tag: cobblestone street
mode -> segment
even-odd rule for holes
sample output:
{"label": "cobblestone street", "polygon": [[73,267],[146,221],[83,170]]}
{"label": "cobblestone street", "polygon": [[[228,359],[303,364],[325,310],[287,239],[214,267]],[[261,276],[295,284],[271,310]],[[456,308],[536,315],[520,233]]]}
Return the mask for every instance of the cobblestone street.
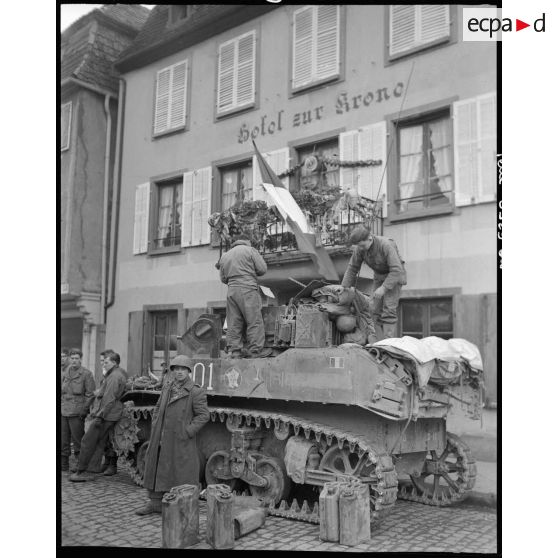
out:
{"label": "cobblestone street", "polygon": [[[495,553],[497,549],[496,537],[497,515],[493,509],[462,505],[456,508],[434,508],[408,502],[398,501],[393,512],[372,535],[370,542],[352,548],[319,541],[319,526],[276,517],[267,517],[265,525],[255,532],[235,541],[235,550],[274,550],[388,552],[452,552]],[[96,481],[84,483],[71,483],[67,473],[62,473],[61,546],[99,546],[159,548],[161,544],[161,515],[153,515],[142,517],[136,516],[133,511],[146,502],[146,492],[135,485],[124,470],[120,469],[118,474],[111,477],[97,476]],[[200,502],[200,542],[192,548],[206,549],[211,547],[204,541],[205,531],[205,502]]]}

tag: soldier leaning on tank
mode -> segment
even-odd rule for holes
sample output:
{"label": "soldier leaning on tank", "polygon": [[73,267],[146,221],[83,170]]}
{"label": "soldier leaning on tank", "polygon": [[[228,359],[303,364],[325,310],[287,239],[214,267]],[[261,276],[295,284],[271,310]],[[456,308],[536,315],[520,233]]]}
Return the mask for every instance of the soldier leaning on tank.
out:
{"label": "soldier leaning on tank", "polygon": [[95,479],[93,474],[86,472],[98,444],[104,447],[109,433],[121,417],[124,404],[119,400],[125,391],[126,383],[126,373],[119,367],[120,357],[116,352],[105,352],[104,365],[106,374],[91,406],[90,412],[91,424],[83,437],[81,451],[76,473],[70,476],[70,480],[74,482],[83,482]]}
{"label": "soldier leaning on tank", "polygon": [[244,325],[246,328],[246,353],[249,358],[257,358],[269,356],[272,352],[270,348],[264,349],[265,337],[265,329],[262,314],[262,302],[257,277],[264,275],[267,271],[267,266],[263,258],[256,249],[251,246],[248,236],[242,234],[237,236],[231,248],[221,258],[219,264],[221,282],[228,285],[226,314],[227,326],[227,344],[233,358],[241,358],[243,346],[242,338]]}
{"label": "soldier leaning on tank", "polygon": [[350,236],[350,243],[354,246],[352,255],[342,281],[342,286],[347,287],[355,286],[356,280],[364,261],[374,272],[372,287],[373,318],[378,339],[396,336],[397,313],[401,289],[401,286],[406,284],[406,272],[396,244],[393,240],[386,237],[375,235],[365,226],[359,225],[352,232]]}
{"label": "soldier leaning on tank", "polygon": [[138,516],[161,512],[163,494],[172,488],[184,484],[199,485],[199,463],[196,439],[197,434],[210,417],[205,390],[200,386],[193,383],[187,357],[180,355],[171,360],[170,369],[175,376],[166,380],[154,411],[149,444],[146,454],[143,481],[143,486],[147,489],[149,500],[147,504],[135,512]]}
{"label": "soldier leaning on tank", "polygon": [[62,449],[61,447],[62,462],[61,467],[62,471],[69,471],[70,442],[72,442],[75,457],[79,459],[82,440],[84,433],[84,421],[94,396],[95,384],[92,372],[81,366],[82,352],[78,349],[71,349],[69,353],[70,363],[62,369],[61,383]]}

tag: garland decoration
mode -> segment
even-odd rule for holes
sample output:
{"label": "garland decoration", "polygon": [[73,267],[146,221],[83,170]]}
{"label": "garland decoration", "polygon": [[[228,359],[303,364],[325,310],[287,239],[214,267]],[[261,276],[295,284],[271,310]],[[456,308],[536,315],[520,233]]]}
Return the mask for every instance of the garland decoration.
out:
{"label": "garland decoration", "polygon": [[[349,168],[353,167],[382,166],[382,160],[366,159],[368,160],[342,161],[337,158],[337,157],[321,156],[321,161],[327,165],[334,167]],[[280,179],[293,176],[298,170],[304,166],[304,161],[292,167],[277,175]]]}

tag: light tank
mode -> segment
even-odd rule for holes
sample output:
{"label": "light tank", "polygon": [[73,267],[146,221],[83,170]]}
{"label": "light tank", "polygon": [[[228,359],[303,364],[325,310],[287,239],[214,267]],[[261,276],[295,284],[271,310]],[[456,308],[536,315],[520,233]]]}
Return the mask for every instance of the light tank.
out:
{"label": "light tank", "polygon": [[[210,314],[202,315],[182,337],[183,352],[189,356],[194,382],[206,389],[212,419],[197,434],[202,484],[225,483],[239,491],[247,491],[268,501],[271,513],[305,521],[318,522],[318,494],[324,483],[351,475],[369,485],[373,526],[391,511],[398,497],[436,506],[445,506],[464,500],[474,486],[476,473],[475,461],[468,447],[456,436],[446,431],[446,420],[452,404],[461,405],[472,418],[480,418],[482,403],[482,373],[461,362],[460,374],[421,383],[412,360],[392,355],[385,347],[340,343],[342,337],[327,313],[305,298],[316,284],[302,290],[287,306],[263,308],[266,331],[266,346],[274,347],[275,357],[227,359],[219,348],[222,333],[220,317]],[[119,453],[127,455],[135,481],[141,483],[153,409],[159,393],[158,389],[138,389],[137,385],[123,396],[126,412],[116,431],[116,443]]]}

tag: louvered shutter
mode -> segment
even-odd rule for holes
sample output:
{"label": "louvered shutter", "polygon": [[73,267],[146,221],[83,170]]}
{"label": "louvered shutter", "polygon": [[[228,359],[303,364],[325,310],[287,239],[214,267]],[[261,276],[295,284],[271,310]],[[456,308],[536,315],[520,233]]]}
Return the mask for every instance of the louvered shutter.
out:
{"label": "louvered shutter", "polygon": [[313,52],[313,7],[309,6],[294,12],[293,53],[293,88],[300,87],[312,82]]}
{"label": "louvered shutter", "polygon": [[139,254],[147,252],[148,240],[148,223],[150,192],[150,183],[145,183],[136,186],[135,197],[134,231],[133,246],[133,254]]}
{"label": "louvered shutter", "polygon": [[159,71],[157,74],[156,96],[154,125],[154,133],[159,133],[167,130],[168,115],[170,103],[171,73],[171,67]]}
{"label": "louvered shutter", "polygon": [[192,244],[193,235],[192,210],[193,210],[194,174],[193,170],[188,172],[184,173],[183,178],[182,214],[181,242],[181,246],[186,247],[190,247]]}
{"label": "louvered shutter", "polygon": [[208,223],[208,219],[210,214],[210,206],[212,169],[210,166],[194,171],[193,182],[192,219],[192,244],[197,245],[208,244],[210,239],[210,228]]}
{"label": "louvered shutter", "polygon": [[237,74],[236,97],[235,106],[242,106],[254,102],[255,90],[255,32],[252,32],[239,38],[237,44]]}
{"label": "louvered shutter", "polygon": [[496,160],[496,93],[480,96],[477,103],[478,124],[479,136],[479,158],[480,178],[478,186],[478,202],[493,201],[496,199],[496,175],[497,171]]}
{"label": "louvered shutter", "polygon": [[[340,133],[339,141],[340,161],[353,161],[358,158],[359,146],[359,134],[358,130],[352,130],[352,131]],[[358,179],[356,167],[340,167],[340,185],[342,189],[358,188]]]}
{"label": "louvered shutter", "polygon": [[316,7],[317,13],[316,63],[316,73],[315,78],[318,80],[336,75],[339,71],[339,5],[322,5]]}
{"label": "louvered shutter", "polygon": [[169,120],[168,127],[172,129],[183,126],[185,125],[186,109],[187,74],[187,60],[174,65],[172,75],[172,83]]}
{"label": "louvered shutter", "polygon": [[458,206],[467,205],[476,202],[476,192],[479,179],[479,169],[477,151],[478,122],[477,111],[477,103],[475,98],[462,101],[455,102],[453,107],[454,129],[454,150],[455,172],[455,201]]}
{"label": "louvered shutter", "polygon": [[72,104],[72,101],[61,105],[61,150],[67,150],[70,144],[71,130]]}
{"label": "louvered shutter", "polygon": [[395,5],[390,7],[390,55],[394,55],[407,50],[413,48],[415,41],[415,5]]}
{"label": "louvered shutter", "polygon": [[233,103],[234,79],[235,51],[235,45],[234,40],[220,45],[219,51],[218,89],[218,111],[223,111],[232,107]]}
{"label": "louvered shutter", "polygon": [[372,188],[373,200],[382,200],[383,217],[387,216],[387,182],[388,178],[387,173],[387,126],[385,121],[381,121],[371,126],[372,132],[372,159],[382,161],[381,165],[371,167],[372,183]]}
{"label": "louvered shutter", "polygon": [[449,9],[449,5],[416,5],[417,13],[418,27],[418,43],[423,45],[450,35]]}

